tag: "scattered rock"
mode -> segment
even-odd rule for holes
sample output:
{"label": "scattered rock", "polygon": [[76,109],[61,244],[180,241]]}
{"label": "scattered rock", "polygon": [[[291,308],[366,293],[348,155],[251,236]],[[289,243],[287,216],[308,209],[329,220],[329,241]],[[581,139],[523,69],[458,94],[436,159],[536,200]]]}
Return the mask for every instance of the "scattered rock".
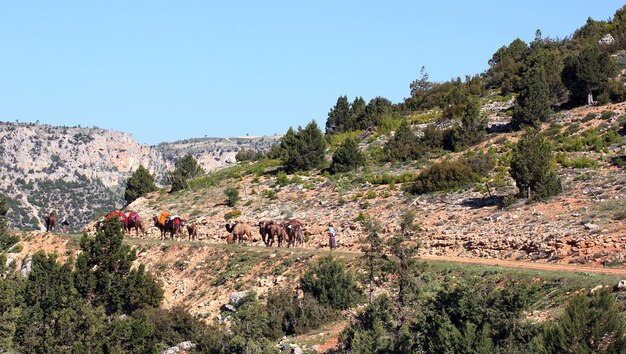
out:
{"label": "scattered rock", "polygon": [[610,34],[606,34],[598,41],[598,45],[610,45],[614,43],[615,41],[614,37]]}

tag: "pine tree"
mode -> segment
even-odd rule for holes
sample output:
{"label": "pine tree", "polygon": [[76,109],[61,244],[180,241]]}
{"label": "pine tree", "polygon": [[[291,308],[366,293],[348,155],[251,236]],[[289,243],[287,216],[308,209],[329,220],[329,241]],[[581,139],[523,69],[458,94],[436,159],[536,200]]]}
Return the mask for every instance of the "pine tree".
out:
{"label": "pine tree", "polygon": [[384,148],[386,158],[390,161],[398,160],[403,161],[417,158],[419,154],[418,140],[409,123],[404,119],[396,130],[394,135],[387,143]]}
{"label": "pine tree", "polygon": [[158,306],[163,298],[163,291],[153,279],[146,273],[143,266],[132,270],[132,264],[136,257],[136,252],[127,244],[122,244],[123,232],[115,218],[104,221],[104,228],[97,233],[95,237],[83,236],[80,242],[81,253],[77,257],[74,281],[77,290],[84,298],[88,299],[96,306],[104,305],[107,315],[119,312],[124,313],[130,313],[139,308],[150,306]]}
{"label": "pine tree", "polygon": [[537,130],[533,129],[529,129],[518,142],[514,149],[510,165],[510,174],[515,181],[521,195],[535,200],[547,198],[562,192],[561,179],[557,176],[553,166],[553,156],[551,148],[547,141],[543,138]]}
{"label": "pine tree", "polygon": [[408,211],[403,214],[400,224],[400,231],[389,239],[389,249],[393,257],[390,264],[392,268],[392,274],[397,275],[397,296],[398,306],[401,312],[400,319],[401,324],[405,318],[403,311],[404,307],[408,305],[415,299],[416,283],[416,273],[417,259],[420,243],[414,239],[415,232],[419,229],[419,225],[414,223],[415,215],[412,211]]}
{"label": "pine tree", "polygon": [[333,255],[328,255],[320,258],[315,264],[311,265],[310,269],[300,280],[300,287],[305,294],[311,294],[322,305],[327,305],[335,309],[343,310],[354,306],[361,302],[363,295],[357,284],[353,274],[347,269],[342,261],[331,256]]}
{"label": "pine tree", "polygon": [[181,175],[184,179],[190,179],[195,178],[205,173],[201,166],[200,166],[195,158],[190,154],[188,154],[179,160],[175,164],[175,169],[176,173]]}
{"label": "pine tree", "polygon": [[172,185],[171,192],[182,190],[188,187],[187,181],[190,179],[195,178],[205,173],[205,172],[194,157],[190,154],[188,154],[179,160],[175,164],[175,170],[169,174],[169,179]]}
{"label": "pine tree", "polygon": [[364,221],[363,226],[367,233],[367,235],[362,242],[361,250],[363,254],[361,257],[366,266],[369,292],[369,303],[372,304],[374,300],[374,286],[377,278],[382,278],[384,274],[384,263],[386,259],[385,254],[385,249],[383,241],[380,235],[382,232],[382,227],[381,222],[375,219],[369,218]]}
{"label": "pine tree", "polygon": [[525,126],[532,127],[538,127],[543,122],[547,121],[552,112],[551,105],[550,92],[543,67],[538,62],[524,74],[523,81],[523,88],[517,99],[511,123],[514,129],[520,129]]}
{"label": "pine tree", "polygon": [[566,307],[562,317],[556,321],[547,323],[544,328],[543,337],[544,353],[626,353],[626,323],[617,305],[613,294],[609,291],[599,291],[591,298],[580,295],[575,296]]}
{"label": "pine tree", "polygon": [[455,128],[452,137],[453,146],[455,151],[459,151],[465,148],[476,144],[482,141],[485,136],[488,122],[485,116],[481,115],[480,108],[480,104],[478,100],[472,97],[466,104],[463,110],[462,123],[460,127]]}
{"label": "pine tree", "polygon": [[0,194],[0,252],[8,249],[16,243],[19,239],[19,237],[12,234],[8,227],[7,220],[7,216],[9,209],[8,200],[5,196]]}
{"label": "pine tree", "polygon": [[356,139],[348,138],[337,149],[333,155],[330,168],[330,172],[334,174],[337,173],[350,171],[364,165],[365,161],[365,158],[363,154],[359,149]]}
{"label": "pine tree", "polygon": [[324,160],[326,146],[326,142],[322,133],[315,121],[311,121],[304,129],[299,128],[297,133],[294,134],[292,129],[290,128],[286,135],[281,139],[281,145],[283,160],[285,168],[288,172],[293,172],[299,170],[308,170],[320,167]]}
{"label": "pine tree", "polygon": [[345,95],[338,98],[335,106],[330,110],[326,123],[326,134],[333,134],[338,132],[345,131],[345,130],[350,118],[349,111],[349,103],[347,97]]}
{"label": "pine tree", "polygon": [[608,80],[616,75],[618,71],[617,67],[614,61],[608,53],[600,50],[596,45],[591,45],[584,48],[577,54],[567,59],[563,71],[563,80],[565,84],[571,92],[571,98],[574,103],[581,104],[591,104],[594,102],[593,95],[604,91],[608,84]]}
{"label": "pine tree", "polygon": [[345,131],[354,131],[359,129],[361,122],[364,118],[366,107],[367,106],[365,100],[360,96],[356,97],[350,106],[349,115],[349,120],[345,127]]}
{"label": "pine tree", "polygon": [[124,197],[127,203],[131,204],[130,203],[138,198],[143,195],[158,190],[154,182],[154,178],[147,169],[140,165],[132,174],[130,178],[127,181]]}

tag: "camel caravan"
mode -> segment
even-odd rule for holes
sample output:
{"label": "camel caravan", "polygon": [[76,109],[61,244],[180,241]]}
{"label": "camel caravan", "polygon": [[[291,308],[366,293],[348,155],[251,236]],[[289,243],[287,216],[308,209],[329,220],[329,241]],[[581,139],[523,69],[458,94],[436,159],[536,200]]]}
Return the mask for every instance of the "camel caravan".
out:
{"label": "camel caravan", "polygon": [[[159,230],[160,240],[182,240],[185,236],[185,230],[189,241],[199,240],[199,225],[190,223],[182,217],[165,211],[152,217],[152,226],[145,222],[137,212],[131,212],[127,215],[120,211],[112,211],[101,220],[97,221],[93,226],[85,229],[86,233],[92,233],[102,228],[104,220],[116,218],[127,235],[131,236],[144,237],[148,235],[148,228],[153,227]],[[258,234],[263,243],[268,247],[276,246],[281,247],[290,247],[303,246],[305,242],[304,224],[298,218],[281,222],[272,220],[263,220],[258,222]],[[227,232],[225,237],[219,236],[229,244],[239,244],[259,241],[255,228],[246,222],[237,221],[224,225]]]}

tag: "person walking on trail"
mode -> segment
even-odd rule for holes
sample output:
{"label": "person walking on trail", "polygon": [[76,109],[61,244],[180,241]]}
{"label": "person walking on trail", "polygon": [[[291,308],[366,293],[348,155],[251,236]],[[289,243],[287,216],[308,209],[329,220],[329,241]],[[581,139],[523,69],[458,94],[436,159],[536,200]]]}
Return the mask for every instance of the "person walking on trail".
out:
{"label": "person walking on trail", "polygon": [[331,250],[336,248],[336,232],[334,228],[332,223],[330,224],[329,225],[328,231],[329,239],[329,246]]}
{"label": "person walking on trail", "polygon": [[69,225],[69,223],[66,218],[65,216],[64,216],[61,221],[61,224],[63,233],[67,233],[67,229]]}

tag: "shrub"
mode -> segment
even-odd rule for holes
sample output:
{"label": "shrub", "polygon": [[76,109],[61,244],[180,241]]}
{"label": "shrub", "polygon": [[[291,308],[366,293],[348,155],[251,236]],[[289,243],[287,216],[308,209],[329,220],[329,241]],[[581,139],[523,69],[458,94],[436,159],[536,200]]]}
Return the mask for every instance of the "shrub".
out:
{"label": "shrub", "polygon": [[461,161],[443,161],[434,164],[422,171],[417,177],[409,188],[409,191],[414,194],[420,194],[438,191],[445,191],[463,188],[470,184],[480,180],[480,176],[476,173],[465,163]]}
{"label": "shrub", "polygon": [[239,151],[238,151],[235,157],[236,161],[254,161],[259,160],[265,157],[265,153],[251,149],[243,149]]}
{"label": "shrub", "polygon": [[600,119],[607,120],[617,115],[617,113],[612,111],[603,111],[600,116]]}
{"label": "shrub", "polygon": [[592,168],[597,166],[597,160],[584,156],[576,158],[570,158],[565,154],[559,154],[556,158],[557,162],[561,164],[563,167],[572,168]]}
{"label": "shrub", "polygon": [[239,210],[233,210],[229,212],[227,212],[224,216],[225,220],[231,220],[229,219],[235,218],[241,216],[241,211]]}
{"label": "shrub", "polygon": [[271,200],[273,200],[277,199],[277,195],[275,191],[271,189],[268,189],[263,191],[264,196]]}
{"label": "shrub", "polygon": [[466,156],[463,160],[474,172],[480,176],[485,176],[495,168],[496,164],[496,158],[494,154],[489,154],[481,152],[479,153],[473,153]]}
{"label": "shrub", "polygon": [[224,192],[227,198],[226,204],[230,207],[233,207],[240,201],[241,197],[240,199],[238,188],[234,187],[228,187]]}
{"label": "shrub", "polygon": [[289,182],[289,180],[286,173],[283,171],[279,171],[276,176],[276,182],[278,185],[283,186],[287,185]]}
{"label": "shrub", "polygon": [[584,123],[592,120],[596,118],[598,116],[594,113],[589,113],[580,121]]}
{"label": "shrub", "polygon": [[300,281],[301,288],[305,294],[310,294],[322,305],[327,305],[334,309],[343,310],[354,306],[363,301],[364,299],[363,293],[357,284],[352,273],[346,269],[344,263],[330,255],[326,255],[321,258],[314,264],[310,268],[308,272],[304,274]]}

